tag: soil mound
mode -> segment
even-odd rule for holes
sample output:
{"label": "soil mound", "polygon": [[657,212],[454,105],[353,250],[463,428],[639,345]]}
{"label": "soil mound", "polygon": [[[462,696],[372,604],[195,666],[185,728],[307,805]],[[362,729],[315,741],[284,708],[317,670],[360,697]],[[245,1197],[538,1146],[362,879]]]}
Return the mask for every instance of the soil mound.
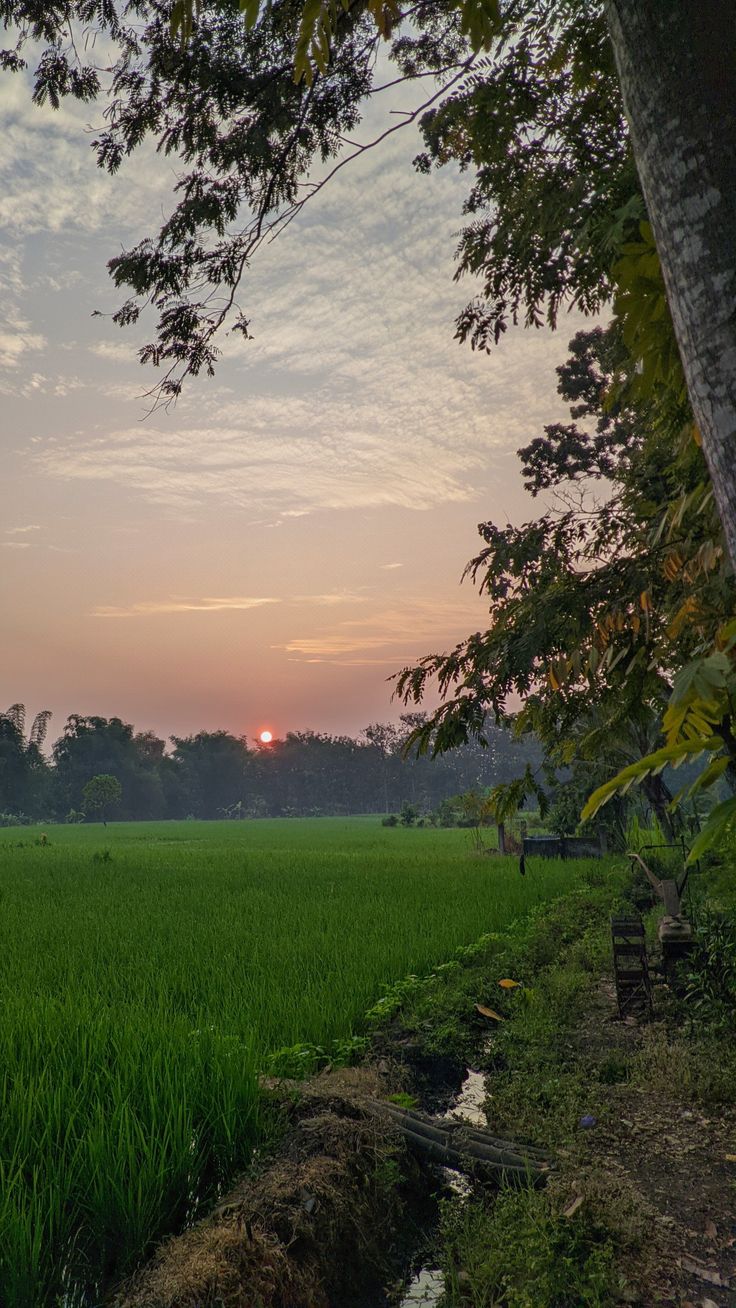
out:
{"label": "soil mound", "polygon": [[358,1308],[362,1295],[353,1270],[360,1267],[364,1281],[372,1269],[380,1282],[393,1249],[394,1231],[400,1229],[404,1198],[397,1181],[407,1168],[401,1134],[370,1107],[370,1102],[394,1088],[372,1067],[341,1070],[319,1076],[305,1088],[270,1082],[271,1093],[282,1101],[291,1122],[279,1152],[260,1174],[245,1177],[208,1219],[163,1245],[151,1261],[114,1299],[115,1308],[305,1308],[330,1308],[349,1301]]}

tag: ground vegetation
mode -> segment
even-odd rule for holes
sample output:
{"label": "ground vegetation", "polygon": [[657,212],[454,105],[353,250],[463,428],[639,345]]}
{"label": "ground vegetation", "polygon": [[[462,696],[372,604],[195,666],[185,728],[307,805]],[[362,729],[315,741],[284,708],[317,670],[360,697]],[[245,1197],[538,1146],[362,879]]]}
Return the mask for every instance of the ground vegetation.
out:
{"label": "ground vegetation", "polygon": [[0,958],[0,1108],[0,1284],[6,1308],[36,1308],[62,1299],[72,1308],[94,1301],[159,1238],[183,1225],[245,1166],[264,1128],[258,1072],[304,1075],[326,1061],[353,1056],[368,1031],[362,1017],[395,980],[428,972],[477,936],[480,925],[498,931],[537,904],[578,884],[583,865],[545,862],[521,879],[515,860],[475,860],[465,831],[384,829],[375,819],[320,819],[311,821],[203,824],[195,823],[80,825],[0,830],[3,905]]}

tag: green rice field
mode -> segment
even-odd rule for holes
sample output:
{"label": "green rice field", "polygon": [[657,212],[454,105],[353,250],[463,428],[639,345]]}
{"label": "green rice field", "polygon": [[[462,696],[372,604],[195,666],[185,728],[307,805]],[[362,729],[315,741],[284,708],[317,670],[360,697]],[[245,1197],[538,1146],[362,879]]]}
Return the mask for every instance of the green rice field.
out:
{"label": "green rice field", "polygon": [[0,1305],[4,1308],[97,1304],[102,1288],[131,1268],[158,1237],[180,1227],[246,1163],[260,1130],[257,1076],[274,1051],[303,1041],[324,1047],[360,1031],[362,1015],[394,981],[410,973],[423,974],[484,932],[500,929],[538,903],[576,885],[585,865],[528,860],[527,877],[520,878],[515,860],[474,858],[467,831],[383,829],[378,818],[202,822],[0,829]]}

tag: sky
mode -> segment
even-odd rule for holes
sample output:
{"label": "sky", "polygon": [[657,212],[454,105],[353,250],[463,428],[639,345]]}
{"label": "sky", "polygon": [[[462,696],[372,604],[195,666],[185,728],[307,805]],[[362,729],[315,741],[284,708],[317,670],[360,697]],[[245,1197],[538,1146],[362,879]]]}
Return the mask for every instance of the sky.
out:
{"label": "sky", "polygon": [[[89,142],[102,107],[36,109],[21,79],[2,78],[0,100],[0,708],[21,700],[30,712],[53,709],[52,739],[70,712],[116,715],[165,737],[221,728],[251,736],[263,728],[358,733],[367,723],[399,716],[389,677],[401,667],[484,626],[488,608],[460,574],[478,546],[477,522],[521,522],[543,509],[523,492],[516,449],[566,414],[556,391],[555,369],[579,320],[563,321],[559,332],[510,330],[490,357],[454,341],[454,317],[475,288],[453,282],[454,255],[468,180],[447,168],[426,178],[411,168],[419,140],[412,126],[340,171],[278,240],[259,251],[241,297],[255,340],[226,337],[216,377],[191,380],[173,411],[150,414],[144,393],[156,377],[137,362],[135,349],[151,332],[120,331],[107,318],[121,301],[106,273],[106,260],[157,227],[170,205],[172,165],[145,150],[114,179],[97,169]],[[373,108],[362,139],[379,130],[402,99]]]}

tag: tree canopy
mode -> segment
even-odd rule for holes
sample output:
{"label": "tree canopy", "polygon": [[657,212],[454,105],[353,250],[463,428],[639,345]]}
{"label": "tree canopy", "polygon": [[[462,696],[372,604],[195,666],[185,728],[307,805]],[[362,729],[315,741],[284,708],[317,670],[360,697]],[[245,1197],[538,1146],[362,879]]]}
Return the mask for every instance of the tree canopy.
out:
{"label": "tree canopy", "polygon": [[[423,814],[438,810],[444,801],[468,789],[487,789],[542,761],[541,749],[535,739],[515,740],[509,730],[489,724],[487,749],[475,744],[437,761],[404,758],[404,748],[411,733],[423,719],[422,714],[408,714],[398,723],[371,723],[357,738],[310,731],[292,732],[264,747],[224,730],[172,737],[169,743],[118,718],[71,715],[48,757],[33,746],[33,785],[29,784],[24,754],[24,736],[11,723],[12,711],[0,716],[0,822],[36,819],[79,820],[84,812],[98,811],[90,800],[90,783],[111,776],[122,791],[115,803],[115,818],[140,820],[195,817],[201,819],[327,815],[399,811],[406,801]],[[14,706],[16,719],[23,721],[22,706]]]}

